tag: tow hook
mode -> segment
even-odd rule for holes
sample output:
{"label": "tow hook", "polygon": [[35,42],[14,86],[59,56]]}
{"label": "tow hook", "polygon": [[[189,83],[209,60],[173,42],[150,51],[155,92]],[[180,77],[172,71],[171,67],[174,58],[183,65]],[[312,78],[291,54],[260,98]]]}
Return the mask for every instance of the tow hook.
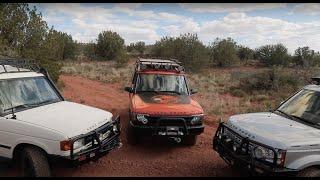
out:
{"label": "tow hook", "polygon": [[181,138],[177,137],[169,137],[172,139],[177,143],[180,143],[181,142]]}

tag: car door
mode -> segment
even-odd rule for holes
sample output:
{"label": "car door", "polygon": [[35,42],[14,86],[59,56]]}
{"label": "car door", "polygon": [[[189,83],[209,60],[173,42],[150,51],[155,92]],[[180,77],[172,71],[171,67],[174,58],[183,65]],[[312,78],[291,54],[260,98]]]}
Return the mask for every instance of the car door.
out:
{"label": "car door", "polygon": [[[0,119],[0,156],[2,157],[11,158],[11,152],[13,147],[12,147],[15,141],[17,134],[10,131],[10,130],[15,123],[12,121],[15,121],[9,117],[11,117],[11,115],[8,115],[8,117],[1,116]],[[13,122],[13,125],[12,123]]]}

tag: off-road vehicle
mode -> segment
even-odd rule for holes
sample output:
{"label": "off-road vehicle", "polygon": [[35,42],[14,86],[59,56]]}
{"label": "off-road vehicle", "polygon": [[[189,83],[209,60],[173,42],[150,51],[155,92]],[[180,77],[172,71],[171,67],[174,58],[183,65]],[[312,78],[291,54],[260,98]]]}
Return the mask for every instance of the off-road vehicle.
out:
{"label": "off-road vehicle", "polygon": [[74,164],[80,164],[89,160],[98,158],[105,154],[116,147],[120,144],[119,136],[120,132],[120,120],[119,116],[113,116],[110,112],[76,103],[66,101],[62,96],[50,78],[46,70],[29,61],[13,59],[0,59],[0,156],[18,162],[24,175],[29,176],[50,176],[50,164],[48,160],[67,159],[67,162],[82,162]]}
{"label": "off-road vehicle", "polygon": [[197,135],[201,134],[204,130],[203,119],[204,114],[201,106],[189,96],[197,92],[194,90],[189,90],[187,83],[184,68],[179,61],[175,60],[153,59],[141,59],[139,58],[136,63],[134,75],[133,75],[131,87],[126,87],[125,90],[129,92],[130,104],[129,111],[130,121],[127,130],[128,130],[127,137],[129,143],[134,144],[138,143],[141,136],[159,136],[172,138],[179,143],[181,142],[187,145],[193,145],[196,143]]}
{"label": "off-road vehicle", "polygon": [[283,102],[276,109],[269,112],[251,113],[231,116],[227,122],[221,122],[213,138],[213,147],[226,162],[236,167],[247,167],[255,173],[264,173],[280,175],[316,176],[320,176],[320,86],[315,84],[311,84],[306,86]]}

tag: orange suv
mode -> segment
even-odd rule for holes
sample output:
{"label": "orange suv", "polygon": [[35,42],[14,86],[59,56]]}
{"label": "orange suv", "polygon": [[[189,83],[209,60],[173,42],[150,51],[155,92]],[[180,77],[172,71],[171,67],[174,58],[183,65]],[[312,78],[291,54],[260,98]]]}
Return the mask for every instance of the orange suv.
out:
{"label": "orange suv", "polygon": [[196,93],[196,91],[189,89],[187,83],[184,71],[184,68],[179,61],[175,60],[151,59],[141,59],[139,58],[136,63],[134,75],[133,75],[131,87],[126,87],[125,89],[129,94],[130,102],[129,113],[130,121],[127,130],[127,139],[130,144],[134,144],[138,143],[141,136],[162,136],[171,138],[179,143],[181,142],[187,145],[193,145],[196,143],[197,135],[201,134],[204,130],[203,119],[203,108],[189,96]]}

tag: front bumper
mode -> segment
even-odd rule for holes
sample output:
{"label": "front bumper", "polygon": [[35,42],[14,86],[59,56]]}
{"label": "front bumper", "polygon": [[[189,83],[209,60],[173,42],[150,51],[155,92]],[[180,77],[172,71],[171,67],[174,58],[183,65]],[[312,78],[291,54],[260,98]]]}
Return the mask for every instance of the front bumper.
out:
{"label": "front bumper", "polygon": [[[120,136],[121,129],[120,124],[120,116],[117,116],[116,118],[91,132],[86,134],[82,135],[76,137],[71,140],[72,146],[71,145],[70,155],[68,158],[69,160],[78,162],[87,160],[89,159],[98,158],[106,154],[110,151],[118,147],[119,148],[121,147]],[[79,152],[75,152],[73,148],[74,143],[78,140],[84,138],[90,140],[93,146],[85,150]],[[101,141],[98,136],[103,133],[103,134],[108,133],[109,133],[107,137]],[[116,125],[118,130],[117,132],[113,131],[113,126]]]}
{"label": "front bumper", "polygon": [[[181,136],[198,135],[204,132],[204,126],[203,124],[193,125],[188,125],[186,121],[182,118],[174,118],[175,121],[179,121],[181,122],[177,124],[165,123],[171,120],[167,118],[158,118],[155,124],[149,125],[135,124],[131,121],[130,120],[129,124],[133,129],[136,134],[142,135],[163,136],[171,136],[169,137],[177,136]],[[171,128],[175,128],[172,131]]]}
{"label": "front bumper", "polygon": [[[238,133],[234,131],[222,122],[219,126],[213,138],[213,148],[228,164],[232,165],[237,164],[250,170],[256,172],[260,174],[266,174],[264,173],[272,174],[276,174],[283,173],[288,174],[297,172],[299,170],[290,169],[283,167],[277,166],[277,156],[275,150],[271,147],[262,144],[251,140],[247,138],[241,138],[241,145],[239,149],[234,150],[232,145],[230,142],[226,143],[226,138],[224,137],[219,138],[218,133],[220,131],[224,132],[224,129],[228,129],[228,131],[232,131],[232,133],[236,134],[241,137]],[[248,152],[248,146],[245,145],[252,143],[272,149],[275,154],[274,162],[270,163],[256,159],[254,158],[252,154]],[[243,147],[245,151],[240,151]]]}

